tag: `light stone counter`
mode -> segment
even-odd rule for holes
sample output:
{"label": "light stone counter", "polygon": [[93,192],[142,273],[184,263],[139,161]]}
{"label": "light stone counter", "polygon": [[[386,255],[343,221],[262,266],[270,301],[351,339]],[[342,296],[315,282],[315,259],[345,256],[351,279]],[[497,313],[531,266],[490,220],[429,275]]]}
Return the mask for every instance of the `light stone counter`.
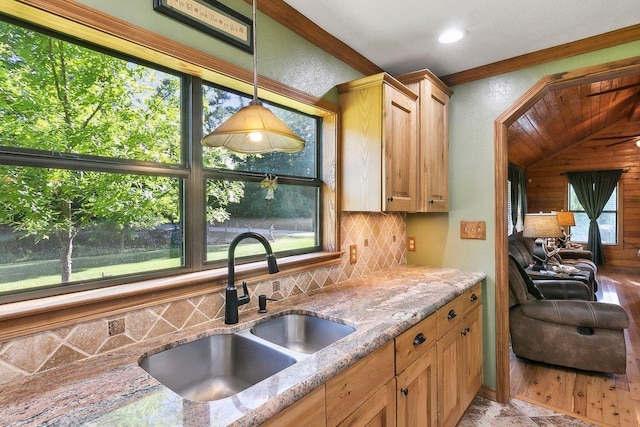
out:
{"label": "light stone counter", "polygon": [[[350,365],[401,333],[485,278],[484,273],[406,265],[394,269],[379,271],[363,277],[346,281],[309,294],[269,303],[269,313],[240,312],[240,324],[229,327],[220,320],[114,351],[110,353],[5,384],[0,388],[0,424],[10,426],[179,426],[224,426],[228,425],[251,426],[259,424],[308,393]],[[160,384],[137,364],[144,355],[213,334],[234,332],[251,326],[264,317],[281,312],[308,312],[339,319],[357,328],[356,332],[348,336],[236,395],[212,402],[194,402],[184,399]]]}

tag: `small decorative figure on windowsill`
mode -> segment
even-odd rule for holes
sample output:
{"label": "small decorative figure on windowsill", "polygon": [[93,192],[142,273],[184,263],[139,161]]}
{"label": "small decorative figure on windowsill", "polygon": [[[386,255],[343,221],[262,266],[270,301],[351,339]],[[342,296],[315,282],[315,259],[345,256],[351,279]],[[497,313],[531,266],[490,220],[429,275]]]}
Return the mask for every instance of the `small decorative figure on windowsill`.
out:
{"label": "small decorative figure on windowsill", "polygon": [[274,200],[274,192],[277,187],[277,176],[270,174],[266,174],[264,179],[261,182],[261,188],[266,188],[267,192],[264,200]]}

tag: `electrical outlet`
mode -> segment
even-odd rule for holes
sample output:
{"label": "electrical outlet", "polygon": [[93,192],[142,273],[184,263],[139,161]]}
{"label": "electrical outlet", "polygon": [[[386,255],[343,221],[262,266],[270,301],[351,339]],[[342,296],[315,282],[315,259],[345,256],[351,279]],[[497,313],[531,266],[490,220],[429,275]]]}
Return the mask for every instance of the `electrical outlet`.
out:
{"label": "electrical outlet", "polygon": [[357,263],[358,258],[358,254],[357,245],[351,245],[350,247],[349,256],[350,264],[354,264]]}
{"label": "electrical outlet", "polygon": [[416,250],[416,241],[415,237],[408,237],[407,240],[407,250],[410,251],[415,252]]}

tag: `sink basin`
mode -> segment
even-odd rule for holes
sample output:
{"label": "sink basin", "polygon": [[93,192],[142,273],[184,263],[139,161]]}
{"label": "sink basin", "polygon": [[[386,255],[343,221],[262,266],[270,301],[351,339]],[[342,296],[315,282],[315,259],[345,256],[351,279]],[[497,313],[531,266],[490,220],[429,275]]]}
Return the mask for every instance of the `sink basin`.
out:
{"label": "sink basin", "polygon": [[288,314],[270,319],[251,328],[251,333],[265,340],[300,353],[311,354],[354,332],[355,328],[340,323],[325,319],[303,314]]}
{"label": "sink basin", "polygon": [[195,401],[213,401],[233,395],[257,383],[295,363],[296,359],[289,355],[244,336],[236,334],[212,335],[211,336],[152,355],[142,360],[139,365],[161,383],[183,397]]}

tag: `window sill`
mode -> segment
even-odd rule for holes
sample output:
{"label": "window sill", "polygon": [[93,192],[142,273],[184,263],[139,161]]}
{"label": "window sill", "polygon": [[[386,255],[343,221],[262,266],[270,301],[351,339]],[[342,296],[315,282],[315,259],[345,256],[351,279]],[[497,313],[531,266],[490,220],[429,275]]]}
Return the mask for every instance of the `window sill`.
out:
{"label": "window sill", "polygon": [[[205,271],[158,279],[150,280],[57,296],[0,305],[0,341],[103,317],[116,315],[129,311],[201,295],[221,290],[227,278],[227,268],[220,268]],[[278,259],[279,273],[270,277],[276,277],[332,265],[339,263],[342,252],[319,252],[311,254],[299,255]],[[236,279],[252,278],[256,281],[264,280],[269,276],[265,271],[265,262],[256,262],[237,266],[235,272]]]}

